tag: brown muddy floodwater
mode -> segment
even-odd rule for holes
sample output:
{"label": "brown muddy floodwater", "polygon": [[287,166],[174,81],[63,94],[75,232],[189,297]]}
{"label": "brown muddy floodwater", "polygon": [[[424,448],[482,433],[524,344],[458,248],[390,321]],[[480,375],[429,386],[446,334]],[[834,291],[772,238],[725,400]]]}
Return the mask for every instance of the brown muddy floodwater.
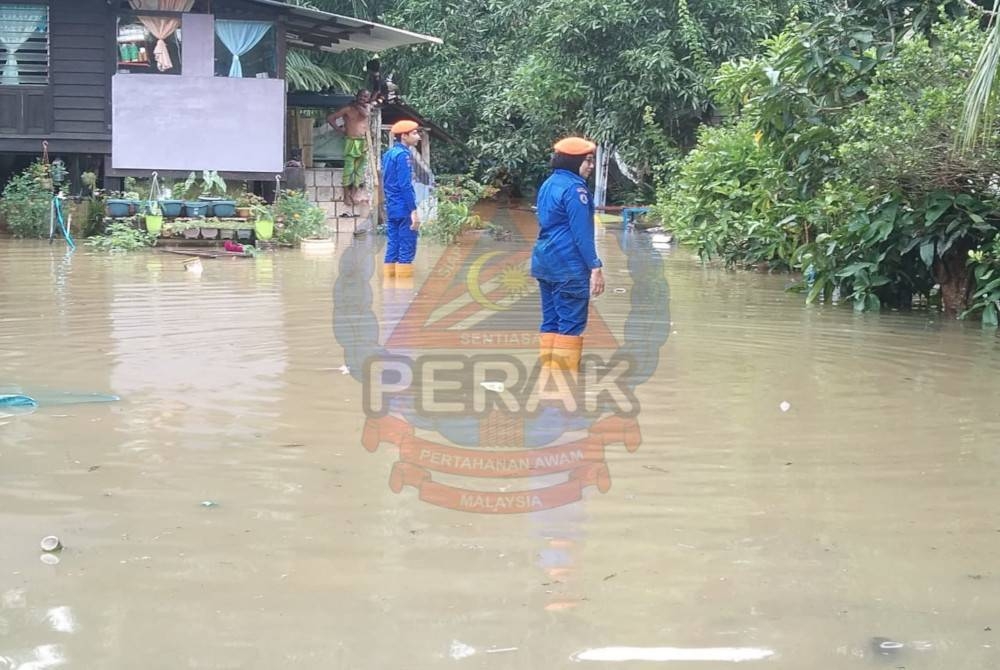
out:
{"label": "brown muddy floodwater", "polygon": [[[848,307],[804,306],[799,295],[783,292],[788,278],[710,270],[648,233],[598,232],[609,284],[588,329],[588,353],[629,356],[635,371],[633,416],[606,401],[599,416],[524,418],[519,406],[477,415],[408,404],[405,390],[385,395],[392,414],[378,418],[382,396],[363,383],[366,359],[469,361],[500,355],[532,360],[535,293],[523,274],[533,217],[528,211],[499,211],[492,218],[515,232],[509,240],[475,239],[446,251],[422,241],[413,284],[382,278],[380,236],[342,236],[330,250],[283,250],[252,259],[205,259],[202,274],[185,271],[182,256],[148,252],[113,255],[41,242],[0,240],[0,388],[32,396],[40,405],[0,409],[0,670],[58,668],[130,670],[320,668],[354,669],[749,668],[889,668],[980,669],[1000,667],[1000,347],[994,334],[926,312],[854,315]],[[500,396],[493,373],[462,383],[460,397]],[[411,381],[405,368],[381,379],[393,391]],[[62,550],[45,554],[39,543],[48,534],[60,537]],[[554,454],[537,472],[515,465]],[[87,403],[88,394],[113,394],[119,401]],[[431,385],[418,369],[413,388]]]}

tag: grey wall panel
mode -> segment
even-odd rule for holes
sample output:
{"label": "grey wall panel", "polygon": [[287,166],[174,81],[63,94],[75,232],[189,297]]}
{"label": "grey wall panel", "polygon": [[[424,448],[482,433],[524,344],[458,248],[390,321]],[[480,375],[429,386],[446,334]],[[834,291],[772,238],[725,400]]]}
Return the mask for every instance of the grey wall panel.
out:
{"label": "grey wall panel", "polygon": [[177,76],[135,74],[118,74],[113,77],[112,165],[115,169],[170,170],[213,170],[239,172],[282,172],[284,160],[284,81],[275,79]]}

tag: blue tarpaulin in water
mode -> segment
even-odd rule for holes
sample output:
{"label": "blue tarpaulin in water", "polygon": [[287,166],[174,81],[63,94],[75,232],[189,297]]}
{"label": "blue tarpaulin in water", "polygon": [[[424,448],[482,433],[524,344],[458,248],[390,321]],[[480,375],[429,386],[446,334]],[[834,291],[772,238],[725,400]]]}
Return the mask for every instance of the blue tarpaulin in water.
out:
{"label": "blue tarpaulin in water", "polygon": [[37,389],[26,390],[14,387],[0,387],[0,409],[27,411],[35,409],[41,406],[55,406],[80,404],[115,402],[121,399],[115,395],[96,393],[85,393]]}

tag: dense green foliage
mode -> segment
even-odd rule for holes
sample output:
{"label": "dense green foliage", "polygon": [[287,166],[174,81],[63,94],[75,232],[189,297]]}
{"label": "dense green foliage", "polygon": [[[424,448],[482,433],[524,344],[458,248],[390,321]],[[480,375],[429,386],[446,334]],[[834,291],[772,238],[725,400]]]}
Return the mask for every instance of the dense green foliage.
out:
{"label": "dense green foliage", "polygon": [[707,258],[719,258],[731,265],[761,265],[804,271],[808,299],[843,297],[860,309],[910,305],[914,295],[929,297],[938,284],[945,311],[960,312],[970,305],[969,262],[983,290],[994,276],[978,267],[997,263],[993,251],[1000,214],[995,176],[1000,171],[999,134],[973,154],[957,151],[957,126],[971,69],[985,36],[976,20],[943,21],[929,34],[919,31],[894,42],[865,24],[864,14],[840,13],[812,22],[793,25],[766,43],[767,51],[759,57],[722,66],[714,87],[719,98],[738,113],[729,125],[703,130],[698,147],[677,165],[673,180],[661,193],[657,214]]}
{"label": "dense green foliage", "polygon": [[46,165],[38,161],[11,179],[4,189],[3,196],[0,200],[0,210],[4,215],[9,230],[17,237],[44,237],[49,232],[52,196],[51,183]]}
{"label": "dense green foliage", "polygon": [[303,239],[320,235],[324,230],[326,215],[323,209],[311,202],[303,192],[294,190],[284,190],[278,199],[271,207],[276,223],[277,238],[280,242],[294,244]]}
{"label": "dense green foliage", "polygon": [[[648,182],[664,146],[654,138],[670,138],[669,145],[690,145],[699,124],[713,114],[706,85],[719,62],[754,51],[758,41],[780,26],[795,5],[809,3],[717,0],[678,0],[660,3],[637,0],[470,0],[442,3],[432,0],[400,2],[384,17],[392,23],[443,38],[444,44],[385,56],[401,73],[401,83],[408,100],[464,142],[467,153],[437,156],[457,163],[462,171],[470,160],[482,176],[533,185],[542,177],[553,140],[566,133],[581,133],[615,145]],[[647,127],[656,129],[652,142]]]}
{"label": "dense green foliage", "polygon": [[103,235],[88,238],[85,244],[102,250],[114,252],[125,252],[156,245],[157,237],[123,222],[113,222],[108,225]]}
{"label": "dense green foliage", "polygon": [[442,177],[435,190],[435,195],[437,200],[435,217],[431,220],[423,223],[420,228],[420,235],[443,244],[451,244],[465,231],[482,228],[484,224],[479,216],[473,212],[473,208],[480,200],[494,195],[495,189],[483,186],[473,179],[460,177]]}

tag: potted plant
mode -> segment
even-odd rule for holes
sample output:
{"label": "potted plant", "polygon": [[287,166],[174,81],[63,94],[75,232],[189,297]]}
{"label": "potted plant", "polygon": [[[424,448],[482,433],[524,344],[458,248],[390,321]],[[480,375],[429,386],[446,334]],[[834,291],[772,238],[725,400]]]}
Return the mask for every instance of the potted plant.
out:
{"label": "potted plant", "polygon": [[[226,198],[228,188],[226,183],[215,170],[202,170],[199,200],[208,202],[210,206],[207,215],[216,216],[231,216],[235,214],[236,201]],[[197,174],[193,171],[184,185],[189,189],[197,182]]]}
{"label": "potted plant", "polygon": [[253,207],[257,205],[263,205],[267,203],[261,196],[249,192],[244,189],[239,194],[236,201],[236,217],[244,219],[249,219],[252,215]]}
{"label": "potted plant", "polygon": [[203,239],[216,239],[219,235],[218,219],[213,217],[205,221],[201,227],[201,234]]}
{"label": "potted plant", "polygon": [[269,240],[273,237],[274,231],[274,216],[270,207],[263,205],[255,205],[252,209],[254,217],[254,231],[258,240]]}
{"label": "potted plant", "polygon": [[200,231],[200,221],[188,219],[175,219],[168,222],[166,226],[169,235],[175,236],[179,234],[188,239],[194,239],[198,238]]}
{"label": "potted plant", "polygon": [[164,197],[159,201],[162,213],[166,218],[175,218],[181,216],[183,212],[184,202],[184,195],[183,186],[178,183],[173,183],[168,187],[162,190]]}
{"label": "potted plant", "polygon": [[[181,188],[186,199],[184,203],[186,215],[190,217],[204,217],[214,215],[213,204],[222,198],[226,191],[226,184],[216,172],[206,170],[202,172],[200,183],[197,172],[192,171]],[[197,200],[193,199],[197,193]]]}
{"label": "potted plant", "polygon": [[80,176],[81,183],[88,193],[92,195],[96,191],[97,181],[98,178],[96,173],[92,171],[85,171]]}
{"label": "potted plant", "polygon": [[130,216],[130,203],[127,199],[121,198],[110,198],[105,201],[106,211],[108,216],[114,218],[122,218]]}
{"label": "potted plant", "polygon": [[148,203],[145,219],[146,228],[147,232],[153,235],[159,235],[163,224],[163,214],[158,202],[154,200]]}

